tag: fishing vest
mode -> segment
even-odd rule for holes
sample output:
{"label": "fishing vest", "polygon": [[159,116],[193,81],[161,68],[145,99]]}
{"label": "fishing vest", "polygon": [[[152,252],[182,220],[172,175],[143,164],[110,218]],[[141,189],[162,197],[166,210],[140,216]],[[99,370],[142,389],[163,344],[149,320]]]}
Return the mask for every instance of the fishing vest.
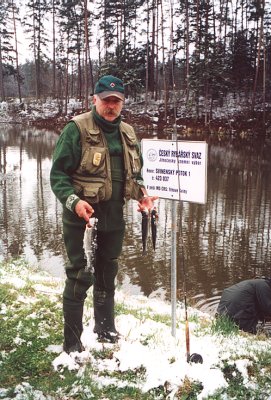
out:
{"label": "fishing vest", "polygon": [[[109,200],[112,194],[112,183],[110,157],[106,139],[102,131],[94,121],[92,112],[87,112],[77,116],[72,119],[79,129],[82,149],[80,165],[71,177],[73,186],[77,195],[90,203],[96,203]],[[132,198],[139,201],[142,196],[142,192],[139,184],[136,180],[136,176],[140,173],[142,168],[137,139],[133,128],[128,124],[121,121],[119,128],[123,147],[124,167],[124,198],[128,199]]]}

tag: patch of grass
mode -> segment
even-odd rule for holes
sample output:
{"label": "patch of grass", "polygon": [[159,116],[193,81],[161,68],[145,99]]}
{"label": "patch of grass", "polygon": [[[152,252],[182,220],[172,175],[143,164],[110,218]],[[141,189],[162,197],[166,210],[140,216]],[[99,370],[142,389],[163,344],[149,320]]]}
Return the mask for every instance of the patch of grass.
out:
{"label": "patch of grass", "polygon": [[[25,379],[31,381],[33,376],[45,377],[51,373],[52,367],[51,363],[55,356],[45,350],[50,343],[61,343],[61,315],[55,304],[50,302],[46,297],[36,302],[28,304],[17,302],[16,307],[11,307],[9,300],[5,303],[6,311],[4,318],[1,318],[0,325],[1,334],[0,351],[0,387],[8,387],[19,383]],[[5,298],[10,300],[10,295]]]}
{"label": "patch of grass", "polygon": [[[0,347],[0,387],[5,388],[14,387],[24,381],[37,383],[37,379],[41,382],[49,377],[54,375],[52,368],[52,362],[55,357],[55,355],[46,351],[46,347],[52,343],[61,343],[62,337],[61,333],[62,319],[61,310],[58,304],[50,300],[43,294],[36,293],[26,279],[24,285],[18,289],[9,284],[4,283],[0,285],[1,312],[0,325],[1,336]],[[4,276],[5,269],[13,274],[14,278],[21,270],[23,277],[24,263],[21,261],[15,261],[7,265],[2,265],[1,272]]]}
{"label": "patch of grass", "polygon": [[[74,371],[68,371],[66,368],[61,374],[61,375],[57,372],[52,371],[52,368],[48,374],[49,375],[38,376],[35,378],[31,379],[30,384],[35,388],[41,391],[45,394],[57,395],[59,392],[60,396],[55,399],[64,398],[64,394],[68,396],[71,391],[74,391],[74,389],[79,383],[81,386],[81,380],[79,380]],[[72,399],[74,397],[66,397]],[[89,384],[86,386],[89,387]]]}
{"label": "patch of grass", "polygon": [[225,336],[228,336],[234,334],[238,334],[239,330],[239,327],[227,316],[219,316],[213,319],[211,326],[211,333],[214,334],[221,334]]}
{"label": "patch of grass", "polygon": [[124,303],[117,303],[115,306],[115,313],[116,315],[120,315],[127,314],[132,315],[136,318],[140,320],[151,319],[156,322],[158,322],[168,325],[166,326],[170,326],[171,322],[171,318],[170,315],[160,314],[154,313],[152,309],[148,308],[149,307],[142,309],[134,309],[126,307]]}
{"label": "patch of grass", "polygon": [[165,315],[155,314],[157,315],[153,315],[152,318],[155,322],[159,322],[164,324],[168,326],[172,325],[171,324],[171,316],[169,315]]}
{"label": "patch of grass", "polygon": [[242,375],[238,369],[237,368],[235,363],[228,364],[230,363],[225,362],[224,366],[222,370],[224,375],[225,380],[227,381],[229,385],[236,386],[242,386],[243,384],[243,379]]}
{"label": "patch of grass", "polygon": [[228,384],[228,387],[217,391],[214,395],[208,397],[208,400],[221,400],[221,398],[233,398],[237,400],[260,400],[265,398],[269,398],[271,391],[271,377],[270,373],[271,369],[271,355],[269,351],[264,352],[259,352],[255,354],[256,358],[249,358],[250,364],[248,368],[248,375],[249,384],[243,377],[241,373],[238,369],[235,361],[224,361],[222,368],[223,375]]}
{"label": "patch of grass", "polygon": [[126,306],[125,305],[124,303],[116,303],[115,306],[115,315],[130,314],[134,316],[138,315],[137,314],[137,310],[132,310]]}
{"label": "patch of grass", "polygon": [[138,388],[130,386],[120,387],[114,385],[110,385],[106,387],[104,387],[100,392],[99,390],[99,394],[94,392],[94,394],[99,396],[101,397],[94,397],[95,400],[101,399],[102,397],[106,398],[110,400],[154,400],[165,399],[165,397],[161,397],[161,393],[159,396],[158,390],[160,391],[159,389],[155,391],[153,390],[147,393],[142,393]]}
{"label": "patch of grass", "polygon": [[14,303],[17,298],[18,294],[10,284],[6,284],[4,285],[0,285],[0,304],[5,304],[6,306]]}
{"label": "patch of grass", "polygon": [[134,383],[135,384],[140,381],[144,381],[145,379],[146,370],[145,367],[142,366],[133,370],[129,369],[125,371],[115,371],[109,376],[115,377],[121,380],[122,381],[126,381],[130,383]]}
{"label": "patch of grass", "polygon": [[92,356],[93,355],[95,359],[112,359],[114,354],[113,350],[110,348],[103,348],[102,350],[98,351],[94,349],[92,352]]}
{"label": "patch of grass", "polygon": [[179,388],[176,394],[175,399],[182,400],[197,400],[197,395],[202,391],[203,387],[201,383],[196,381],[192,381],[188,378],[186,377],[183,382],[183,383]]}

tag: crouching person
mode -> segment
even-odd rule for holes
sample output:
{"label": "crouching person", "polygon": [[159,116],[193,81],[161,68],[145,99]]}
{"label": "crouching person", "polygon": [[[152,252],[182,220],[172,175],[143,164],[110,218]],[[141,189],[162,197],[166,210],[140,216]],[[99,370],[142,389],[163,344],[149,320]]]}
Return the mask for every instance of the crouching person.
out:
{"label": "crouching person", "polygon": [[223,290],[222,295],[217,310],[217,316],[227,316],[243,331],[255,334],[257,333],[257,325],[259,321],[264,321],[271,318],[271,279],[265,278],[257,278],[255,279],[245,280],[231,286]]}

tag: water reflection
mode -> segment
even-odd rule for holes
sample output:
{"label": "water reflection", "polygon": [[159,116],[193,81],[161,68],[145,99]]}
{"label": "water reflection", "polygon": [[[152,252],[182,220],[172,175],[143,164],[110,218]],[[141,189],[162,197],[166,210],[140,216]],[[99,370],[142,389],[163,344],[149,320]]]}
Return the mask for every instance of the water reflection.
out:
{"label": "water reflection", "polygon": [[[271,190],[270,186],[271,162],[261,149],[234,149],[229,147],[209,146],[208,185],[207,205],[184,203],[178,205],[178,244],[183,238],[184,244],[184,265],[186,274],[189,303],[211,312],[215,309],[221,292],[224,287],[242,279],[246,279],[258,275],[270,275],[271,253],[270,237],[271,233]],[[23,256],[34,264],[56,276],[64,276],[65,252],[61,235],[61,206],[50,191],[49,176],[52,153],[58,136],[54,132],[6,126],[2,128],[0,136],[0,196],[1,208],[0,231],[0,253],[2,259]],[[170,201],[161,198],[158,203],[159,215],[157,250],[153,252],[150,242],[147,256],[142,255],[140,215],[135,201],[128,202],[125,207],[127,227],[118,280],[124,291],[170,299],[171,243],[171,232],[172,222]],[[178,246],[178,298],[182,300],[183,267],[181,263],[182,257]]]}
{"label": "water reflection", "polygon": [[0,233],[1,233],[0,246],[2,258],[25,256],[33,264],[38,264],[42,268],[51,271],[55,276],[62,273],[64,247],[61,240],[56,240],[61,234],[60,212],[61,208],[51,193],[48,179],[50,170],[52,153],[57,137],[53,132],[33,130],[22,130],[18,127],[14,128],[6,127],[2,132],[0,138],[0,180],[1,192],[0,196],[1,208]]}

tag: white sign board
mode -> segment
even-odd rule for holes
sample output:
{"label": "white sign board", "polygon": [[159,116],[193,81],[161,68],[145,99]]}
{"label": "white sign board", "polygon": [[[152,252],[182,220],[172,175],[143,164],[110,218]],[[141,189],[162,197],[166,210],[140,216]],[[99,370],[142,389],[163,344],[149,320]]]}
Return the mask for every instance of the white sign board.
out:
{"label": "white sign board", "polygon": [[145,185],[149,195],[156,195],[162,198],[206,204],[207,194],[207,151],[208,147],[206,142],[194,141],[176,141],[148,139],[143,139],[141,143],[142,147],[143,162],[143,177]]}

